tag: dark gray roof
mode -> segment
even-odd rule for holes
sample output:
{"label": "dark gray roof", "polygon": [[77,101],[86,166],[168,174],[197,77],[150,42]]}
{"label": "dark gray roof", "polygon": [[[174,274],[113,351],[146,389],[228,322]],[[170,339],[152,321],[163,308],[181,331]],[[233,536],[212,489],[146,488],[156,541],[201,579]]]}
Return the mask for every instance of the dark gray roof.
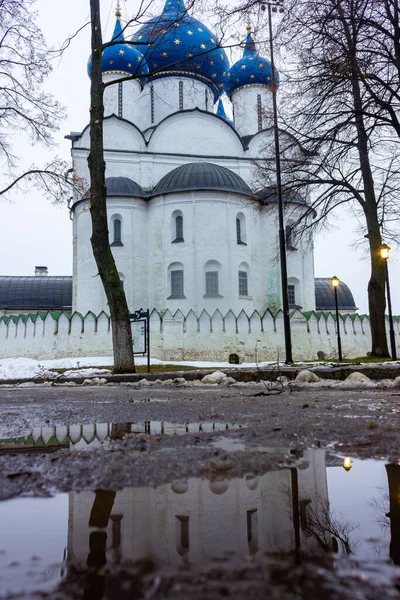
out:
{"label": "dark gray roof", "polygon": [[[105,181],[107,189],[107,197],[145,197],[145,193],[141,186],[131,179],[127,177],[117,176],[119,177],[107,177]],[[83,198],[89,198],[90,189],[84,193]]]}
{"label": "dark gray roof", "polygon": [[[264,204],[268,204],[273,202],[277,202],[277,191],[276,186],[269,186],[257,192],[256,195],[257,199]],[[287,203],[289,202],[301,204],[308,204],[304,197],[300,195],[300,193],[291,190],[289,191],[283,188],[282,192],[282,196],[283,202]]]}
{"label": "dark gray roof", "polygon": [[[335,311],[335,301],[334,290],[330,278],[315,278],[315,289],[316,311]],[[357,308],[352,293],[347,285],[341,280],[338,289],[338,306],[339,310],[356,310]]]}
{"label": "dark gray roof", "polygon": [[27,311],[32,310],[70,310],[72,306],[72,277],[68,276],[0,276],[0,308],[5,308],[11,310],[19,309]]}
{"label": "dark gray roof", "polygon": [[170,172],[160,180],[151,193],[152,196],[180,191],[211,190],[232,192],[249,196],[253,194],[246,183],[239,175],[224,167],[212,163],[204,162],[197,162],[188,164],[178,167]]}

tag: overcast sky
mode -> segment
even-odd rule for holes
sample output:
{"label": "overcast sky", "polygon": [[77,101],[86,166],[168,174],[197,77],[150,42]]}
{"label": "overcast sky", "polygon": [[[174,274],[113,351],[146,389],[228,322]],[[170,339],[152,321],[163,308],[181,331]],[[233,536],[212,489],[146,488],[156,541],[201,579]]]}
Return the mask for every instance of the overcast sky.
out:
{"label": "overcast sky", "polygon": [[[35,265],[47,265],[51,275],[72,275],[72,228],[66,206],[58,207],[52,205],[33,189],[26,194],[14,194],[11,198],[12,202],[2,202],[0,225],[0,275],[33,275]],[[58,146],[52,150],[31,146],[23,139],[17,140],[19,152],[27,165],[44,162],[55,154],[68,159],[70,155],[70,142],[63,137],[70,132],[82,130],[88,122],[89,88],[86,66],[90,51],[90,30],[85,28],[61,58],[54,61],[54,71],[45,85],[66,108],[67,118],[60,123],[60,131],[56,137]],[[367,287],[369,276],[369,262],[362,247],[353,248],[357,224],[354,216],[347,212],[340,214],[332,224],[336,227],[318,236],[315,243],[315,276],[320,277],[336,275],[350,286],[360,312],[368,312]],[[56,3],[52,0],[38,0],[39,23],[49,45],[58,45],[89,20],[89,0],[70,0]],[[394,314],[400,314],[400,250],[393,249],[389,262],[393,310]],[[115,1],[101,0],[104,37],[109,40],[115,21]],[[134,13],[138,0],[121,0],[123,15]],[[163,0],[158,0],[159,7],[163,7]]]}

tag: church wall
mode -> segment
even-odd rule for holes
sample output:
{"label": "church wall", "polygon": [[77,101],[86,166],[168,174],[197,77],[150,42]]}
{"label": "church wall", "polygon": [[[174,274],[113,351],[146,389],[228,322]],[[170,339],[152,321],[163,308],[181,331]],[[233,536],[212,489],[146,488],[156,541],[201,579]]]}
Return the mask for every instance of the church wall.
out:
{"label": "church wall", "polygon": [[[243,362],[274,360],[284,355],[284,335],[282,312],[278,313],[275,318],[268,312],[264,314],[230,311],[223,313],[217,311],[211,316],[205,310],[200,314],[193,311],[180,311],[178,306],[174,315],[168,310],[161,315],[153,310],[151,317],[151,356],[163,360],[212,360],[227,361],[230,353],[236,353]],[[109,318],[103,313],[96,317],[90,312],[83,317],[77,313],[71,315],[48,313],[44,319],[40,316],[27,317],[0,317],[0,358],[22,356],[39,359],[73,356],[112,356],[111,328]],[[312,314],[308,319],[298,310],[290,318],[294,360],[316,360],[318,351],[323,351],[329,359],[337,356],[337,340],[333,315],[325,317]],[[364,316],[345,317],[346,327],[340,322],[344,358],[364,357],[372,345],[368,318]],[[399,320],[394,323],[398,352],[400,352],[400,335]]]}
{"label": "church wall", "polygon": [[254,135],[259,131],[271,126],[272,122],[272,94],[270,90],[262,86],[248,86],[239,89],[233,94],[232,99],[234,119],[234,125],[240,136]]}
{"label": "church wall", "polygon": [[198,80],[185,77],[172,77],[172,76],[153,80],[145,85],[140,100],[141,113],[140,126],[143,130],[155,125],[171,114],[183,110],[188,110],[196,108],[207,111],[213,112],[214,104],[214,97],[212,92],[206,84]]}

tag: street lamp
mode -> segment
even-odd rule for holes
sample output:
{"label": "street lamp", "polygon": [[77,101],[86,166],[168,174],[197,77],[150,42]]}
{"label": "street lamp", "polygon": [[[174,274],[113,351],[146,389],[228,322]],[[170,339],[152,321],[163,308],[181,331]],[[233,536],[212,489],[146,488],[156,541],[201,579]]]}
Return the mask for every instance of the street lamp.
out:
{"label": "street lamp", "polygon": [[334,275],[331,279],[331,282],[334,289],[335,303],[336,318],[337,328],[337,335],[338,355],[339,361],[342,361],[342,354],[341,341],[339,321],[338,298],[337,290],[340,282],[338,278]]}
{"label": "street lamp", "polygon": [[284,328],[286,364],[293,362],[292,353],[289,307],[286,251],[282,191],[281,172],[280,151],[278,121],[275,77],[276,73],[274,61],[273,36],[272,33],[272,12],[283,12],[282,2],[278,0],[267,1],[261,0],[260,3],[262,11],[268,10],[268,16],[271,68],[273,110],[274,132],[275,156],[277,189],[279,234],[280,265],[283,314],[283,320]]}
{"label": "street lamp", "polygon": [[384,260],[385,268],[386,287],[387,293],[388,310],[389,314],[390,338],[392,360],[397,360],[396,344],[393,323],[392,309],[391,302],[390,288],[388,266],[387,262],[390,254],[390,248],[387,244],[382,244],[379,250],[381,258]]}

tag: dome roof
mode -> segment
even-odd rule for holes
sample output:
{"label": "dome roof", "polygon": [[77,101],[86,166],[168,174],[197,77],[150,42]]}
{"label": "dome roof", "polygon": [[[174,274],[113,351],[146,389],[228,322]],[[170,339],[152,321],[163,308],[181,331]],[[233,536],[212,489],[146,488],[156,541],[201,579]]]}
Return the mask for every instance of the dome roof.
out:
{"label": "dome roof", "polygon": [[[335,311],[335,298],[334,289],[331,283],[331,278],[315,278],[315,291],[316,311]],[[337,288],[338,302],[338,306],[339,310],[357,310],[357,308],[351,291],[347,285],[342,280]]]}
{"label": "dome roof", "polygon": [[[132,45],[125,44],[120,17],[120,10],[116,11],[116,22],[111,42],[117,41],[121,43],[106,47],[103,52],[102,63],[102,73],[114,73],[124,75],[131,75],[136,78],[141,82],[148,73],[148,67],[142,53]],[[92,56],[90,56],[88,63],[88,75],[91,76],[92,64]]]}
{"label": "dome roof", "polygon": [[239,175],[224,167],[212,163],[202,162],[197,163],[190,163],[179,167],[173,170],[163,177],[155,187],[152,192],[152,196],[170,193],[178,191],[212,190],[225,191],[241,194],[248,196],[253,194],[246,183]]}
{"label": "dome roof", "polygon": [[171,76],[178,76],[198,79],[211,87],[216,101],[223,91],[224,82],[229,68],[229,62],[224,49],[220,47],[213,33],[198,20],[187,13],[183,0],[167,0],[162,14],[151,19],[134,34],[131,40],[141,44],[139,48],[144,55],[148,64],[151,78]]}
{"label": "dome roof", "polygon": [[[262,57],[257,53],[254,41],[250,32],[250,26],[247,27],[248,34],[246,39],[244,51],[242,58],[231,67],[228,73],[228,79],[225,85],[225,91],[230,98],[234,92],[243,87],[252,86],[260,86],[272,89],[272,72],[271,63],[266,59]],[[278,86],[279,83],[279,74],[275,69],[275,81]]]}
{"label": "dome roof", "polygon": [[131,179],[130,178],[119,176],[121,177],[108,177],[105,179],[107,190],[107,197],[123,196],[124,197],[144,197],[145,195],[144,191],[141,186]]}

